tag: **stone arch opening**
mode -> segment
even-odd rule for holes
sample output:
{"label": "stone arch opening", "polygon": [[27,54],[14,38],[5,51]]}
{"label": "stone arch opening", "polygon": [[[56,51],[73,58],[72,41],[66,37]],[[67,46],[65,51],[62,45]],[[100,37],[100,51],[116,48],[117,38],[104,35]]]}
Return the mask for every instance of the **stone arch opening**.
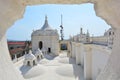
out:
{"label": "stone arch opening", "polygon": [[33,60],[33,66],[36,65],[35,60]]}
{"label": "stone arch opening", "polygon": [[[110,22],[112,26],[117,29],[116,32],[116,38],[114,42],[115,42],[114,47],[112,53],[115,53],[113,54],[112,54],[110,59],[108,63],[108,65],[103,73],[104,74],[97,79],[98,80],[106,80],[110,78],[115,80],[119,80],[119,71],[120,67],[118,63],[115,62],[117,62],[119,58],[119,54],[118,53],[120,49],[119,50],[120,41],[119,43],[120,38],[119,37],[120,31],[119,24],[120,26],[119,21],[120,21],[119,18],[119,12],[118,10],[120,6],[119,4],[120,2],[119,0],[112,0],[108,1],[102,0],[92,0],[94,1],[89,0],[79,1],[80,0],[74,1],[76,0],[69,1],[63,0],[65,1],[60,1],[56,0],[52,2],[50,1],[45,1],[41,2],[36,0],[37,1],[25,1],[27,2],[22,1],[18,2],[16,0],[14,3],[13,1],[9,3],[7,3],[3,1],[1,1],[1,4],[4,4],[1,6],[3,13],[0,17],[2,19],[3,19],[1,22],[0,26],[2,26],[0,29],[0,43],[3,45],[0,45],[1,51],[2,52],[6,54],[0,54],[6,56],[7,54],[7,57],[5,58],[4,57],[0,59],[3,64],[2,64],[4,68],[3,67],[3,71],[7,71],[6,72],[11,70],[11,71],[15,69],[11,68],[13,69],[7,69],[7,66],[3,63],[6,63],[3,61],[5,61],[4,59],[6,59],[6,61],[9,61],[8,52],[6,45],[6,39],[4,35],[6,30],[12,23],[13,25],[13,22],[20,18],[21,18],[22,15],[26,5],[44,4],[49,3],[59,3],[63,4],[67,3],[71,4],[76,3],[78,4],[82,3],[91,2],[95,4],[96,5],[95,9],[97,13],[97,15],[106,20],[110,25]],[[11,78],[14,80],[15,79],[24,80],[23,78],[19,77],[20,78],[16,77]],[[9,9],[11,14],[12,15],[6,15],[7,12],[8,14]],[[19,4],[17,5],[24,5],[22,6],[18,6],[14,5],[16,4],[16,2]],[[1,79],[3,79],[7,80],[7,78],[2,78],[3,73],[1,76]],[[16,6],[17,7],[9,7],[10,5],[15,6]],[[15,12],[16,16],[14,18],[13,16]],[[7,7],[3,6],[3,5],[8,5]],[[10,74],[5,75],[7,76]],[[111,6],[111,7],[108,6],[112,5]],[[3,10],[4,7],[4,12]],[[8,22],[7,24],[5,23]],[[10,64],[9,66],[11,66]],[[21,9],[22,8],[24,9]],[[5,48],[7,49],[4,49]]]}
{"label": "stone arch opening", "polygon": [[51,48],[49,46],[48,51],[48,53],[51,53]]}
{"label": "stone arch opening", "polygon": [[37,56],[37,60],[40,60],[40,56]]}
{"label": "stone arch opening", "polygon": [[30,63],[30,61],[27,61],[27,65],[30,66],[31,66]]}
{"label": "stone arch opening", "polygon": [[68,45],[65,43],[60,45],[61,50],[68,50]]}
{"label": "stone arch opening", "polygon": [[39,43],[39,49],[41,50],[43,47],[43,42],[41,40]]}
{"label": "stone arch opening", "polygon": [[[38,46],[41,50],[43,46],[43,42],[41,40],[38,44]],[[63,44],[64,50],[67,50],[67,45],[64,46]],[[48,48],[48,52],[50,53],[51,52],[51,48]],[[84,59],[83,58],[83,63],[84,63]],[[33,64],[34,64],[34,63],[33,62]],[[83,68],[84,68],[84,67],[83,66]],[[83,65],[84,65],[84,64],[83,64]]]}

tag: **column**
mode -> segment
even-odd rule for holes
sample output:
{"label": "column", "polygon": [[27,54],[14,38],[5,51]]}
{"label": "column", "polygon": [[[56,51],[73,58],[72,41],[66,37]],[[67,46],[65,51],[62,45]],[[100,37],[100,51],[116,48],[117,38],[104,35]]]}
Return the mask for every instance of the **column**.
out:
{"label": "column", "polygon": [[80,53],[81,57],[80,59],[82,59],[80,61],[82,62],[80,62],[82,67],[84,67],[84,52],[85,54],[84,50],[84,46],[85,45],[81,44],[80,51],[81,55]]}
{"label": "column", "polygon": [[80,43],[77,43],[76,46],[76,64],[79,64],[77,65],[81,64],[81,58],[80,47]]}
{"label": "column", "polygon": [[87,80],[92,80],[92,49],[90,45],[86,45],[85,47],[84,60],[84,79]]}
{"label": "column", "polygon": [[72,58],[75,58],[75,46],[73,41],[72,44]]}

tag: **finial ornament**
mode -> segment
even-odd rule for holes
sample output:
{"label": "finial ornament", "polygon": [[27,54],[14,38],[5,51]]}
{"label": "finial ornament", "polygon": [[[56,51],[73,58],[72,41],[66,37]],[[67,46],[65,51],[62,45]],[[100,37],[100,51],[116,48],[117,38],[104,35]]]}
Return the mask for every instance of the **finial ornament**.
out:
{"label": "finial ornament", "polygon": [[45,17],[45,20],[47,20],[47,14]]}

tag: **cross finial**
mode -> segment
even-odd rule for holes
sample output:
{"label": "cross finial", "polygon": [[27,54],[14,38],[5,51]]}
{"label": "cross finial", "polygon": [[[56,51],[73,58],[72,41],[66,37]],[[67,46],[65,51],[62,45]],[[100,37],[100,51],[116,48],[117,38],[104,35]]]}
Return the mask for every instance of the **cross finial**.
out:
{"label": "cross finial", "polygon": [[45,17],[45,20],[47,20],[47,14]]}

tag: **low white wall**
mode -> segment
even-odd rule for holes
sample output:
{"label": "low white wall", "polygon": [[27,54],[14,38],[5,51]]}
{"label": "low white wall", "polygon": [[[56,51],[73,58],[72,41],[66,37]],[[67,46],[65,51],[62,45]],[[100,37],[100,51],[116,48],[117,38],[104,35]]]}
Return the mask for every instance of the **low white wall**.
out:
{"label": "low white wall", "polygon": [[111,55],[111,50],[104,46],[89,44],[84,44],[72,42],[72,57],[75,58],[76,58],[76,64],[81,64],[81,65],[84,70],[84,79],[87,80],[96,80],[97,77],[102,70],[103,68],[104,70],[105,65],[106,65],[109,58],[110,53]]}
{"label": "low white wall", "polygon": [[80,56],[81,58],[80,47],[80,43],[77,43],[76,46],[76,55],[75,53],[76,57],[76,64],[81,64],[81,60]]}
{"label": "low white wall", "polygon": [[15,67],[13,64],[13,62],[12,62],[9,54],[7,45],[7,41],[4,35],[1,40],[0,38],[0,80],[24,80],[22,76],[19,72]]}
{"label": "low white wall", "polygon": [[84,69],[84,52],[85,54],[84,48],[84,44],[81,44],[80,52],[81,54],[81,58],[80,56],[81,61],[81,65]]}
{"label": "low white wall", "polygon": [[92,49],[91,45],[84,45],[84,79],[87,80],[92,80]]}
{"label": "low white wall", "polygon": [[104,70],[105,65],[106,65],[108,60],[111,53],[112,52],[104,47],[96,46],[91,47],[93,48],[92,53],[92,80],[96,80],[97,76],[99,75],[102,70],[103,68]]}
{"label": "low white wall", "polygon": [[108,37],[106,36],[100,36],[98,37],[93,37],[91,38],[93,43],[97,44],[106,45],[108,44]]}

